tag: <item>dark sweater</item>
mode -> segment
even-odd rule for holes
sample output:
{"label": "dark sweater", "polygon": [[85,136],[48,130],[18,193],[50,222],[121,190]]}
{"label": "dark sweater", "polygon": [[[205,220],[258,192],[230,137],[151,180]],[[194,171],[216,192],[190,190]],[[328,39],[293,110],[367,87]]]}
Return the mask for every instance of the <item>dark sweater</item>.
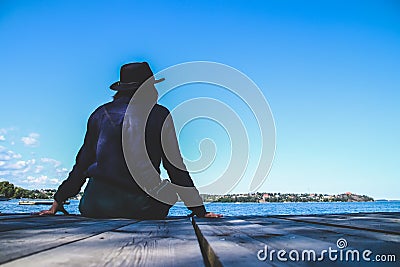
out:
{"label": "dark sweater", "polygon": [[[171,116],[167,108],[157,104],[149,111],[148,119],[142,117],[140,112],[133,112],[129,124],[145,123],[145,133],[130,133],[130,139],[133,135],[134,140],[130,142],[133,153],[127,161],[132,163],[127,164],[122,145],[122,129],[130,98],[124,96],[101,106],[94,111],[89,118],[84,143],[78,153],[75,164],[67,179],[60,185],[54,197],[56,201],[60,203],[77,194],[88,177],[102,180],[129,192],[143,193],[142,189],[132,177],[132,172],[129,171],[129,166],[135,177],[140,176],[143,181],[148,182],[149,187],[153,186],[160,181],[159,175],[161,161],[167,171],[172,183],[181,186],[183,190],[178,190],[178,194],[188,208],[196,215],[202,217],[206,212],[203,203],[183,162],[179,149]],[[144,138],[147,157],[141,149],[136,149]],[[125,122],[124,127],[129,123]],[[144,103],[138,103],[139,106]]]}

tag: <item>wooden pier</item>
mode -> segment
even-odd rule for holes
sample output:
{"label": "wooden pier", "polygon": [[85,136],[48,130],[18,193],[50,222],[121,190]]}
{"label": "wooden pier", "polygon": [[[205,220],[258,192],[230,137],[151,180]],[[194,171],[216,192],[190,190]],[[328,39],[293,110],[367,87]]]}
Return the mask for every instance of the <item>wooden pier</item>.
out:
{"label": "wooden pier", "polygon": [[[353,214],[291,216],[240,216],[217,219],[170,217],[164,220],[154,220],[142,221],[126,219],[92,219],[79,216],[35,216],[24,214],[0,214],[0,264],[6,266],[169,266],[400,266],[400,213],[361,213]],[[336,260],[331,259],[325,250],[336,250],[332,257],[337,256]],[[366,259],[362,258],[366,249],[372,252]]]}

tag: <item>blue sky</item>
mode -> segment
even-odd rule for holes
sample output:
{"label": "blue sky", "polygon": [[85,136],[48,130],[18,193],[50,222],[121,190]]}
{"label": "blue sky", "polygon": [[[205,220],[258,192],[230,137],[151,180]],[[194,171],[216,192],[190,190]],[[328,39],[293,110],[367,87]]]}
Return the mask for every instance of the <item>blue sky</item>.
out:
{"label": "blue sky", "polygon": [[[119,78],[119,67],[126,62],[147,60],[155,73],[178,63],[199,60],[218,62],[229,65],[245,73],[261,88],[271,108],[276,124],[276,154],[269,176],[258,191],[279,192],[340,193],[348,191],[380,198],[399,199],[400,128],[399,124],[400,112],[400,5],[395,1],[148,1],[39,1],[4,1],[0,1],[0,75],[2,99],[0,109],[0,178],[28,188],[57,187],[72,167],[76,153],[82,143],[87,119],[92,111],[99,105],[110,100],[112,93],[107,87]],[[229,101],[230,97],[209,87],[199,93],[200,89],[187,90],[161,100],[163,104],[172,109],[179,101],[209,94],[220,101]],[[196,158],[196,140],[202,137],[193,123],[192,129],[184,130],[179,138],[184,156]],[[213,134],[222,151],[220,161],[225,162],[225,134],[214,124]],[[233,192],[245,192],[249,176]],[[195,176],[195,184],[201,183],[202,176]]]}

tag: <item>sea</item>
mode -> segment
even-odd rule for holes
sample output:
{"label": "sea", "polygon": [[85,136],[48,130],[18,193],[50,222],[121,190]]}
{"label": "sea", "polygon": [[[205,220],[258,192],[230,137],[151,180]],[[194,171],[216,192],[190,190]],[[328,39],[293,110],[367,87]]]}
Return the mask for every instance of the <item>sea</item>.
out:
{"label": "sea", "polygon": [[[252,216],[275,215],[304,215],[356,213],[367,212],[400,212],[400,201],[376,201],[374,202],[303,202],[295,203],[291,202],[283,203],[221,203],[217,202],[205,203],[206,210],[211,212],[223,214],[225,216]],[[7,201],[0,201],[0,213],[32,213],[47,209],[49,209],[50,205],[19,205],[19,199],[12,199]],[[184,216],[190,214],[190,211],[185,207],[183,203],[178,202],[170,209],[169,216]],[[72,214],[79,214],[79,200],[70,200],[70,204],[65,206],[66,210]]]}

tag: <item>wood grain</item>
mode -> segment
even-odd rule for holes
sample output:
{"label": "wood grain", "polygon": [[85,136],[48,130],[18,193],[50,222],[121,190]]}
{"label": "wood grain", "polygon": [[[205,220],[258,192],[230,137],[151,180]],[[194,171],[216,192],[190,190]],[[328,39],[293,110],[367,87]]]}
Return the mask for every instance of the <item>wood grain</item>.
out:
{"label": "wood grain", "polygon": [[204,266],[203,260],[199,246],[191,224],[188,218],[180,218],[182,219],[143,221],[132,224],[116,229],[106,231],[98,235],[94,236],[38,253],[34,255],[10,262],[3,266],[34,266],[37,261],[43,266],[151,266]]}

